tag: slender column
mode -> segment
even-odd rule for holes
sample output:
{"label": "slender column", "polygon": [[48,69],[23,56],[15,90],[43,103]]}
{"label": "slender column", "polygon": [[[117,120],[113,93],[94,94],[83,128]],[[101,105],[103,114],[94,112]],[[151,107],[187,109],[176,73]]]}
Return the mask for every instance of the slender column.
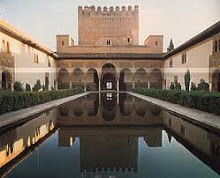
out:
{"label": "slender column", "polygon": [[86,91],[86,81],[84,84],[84,91]]}
{"label": "slender column", "polygon": [[72,89],[72,82],[70,82],[70,89]]}
{"label": "slender column", "polygon": [[99,78],[99,87],[98,91],[101,92],[101,80]]}
{"label": "slender column", "polygon": [[119,92],[119,80],[117,80],[117,92]]}
{"label": "slender column", "polygon": [[132,82],[132,88],[135,89],[135,82]]}
{"label": "slender column", "polygon": [[148,80],[148,89],[150,89],[150,82]]}

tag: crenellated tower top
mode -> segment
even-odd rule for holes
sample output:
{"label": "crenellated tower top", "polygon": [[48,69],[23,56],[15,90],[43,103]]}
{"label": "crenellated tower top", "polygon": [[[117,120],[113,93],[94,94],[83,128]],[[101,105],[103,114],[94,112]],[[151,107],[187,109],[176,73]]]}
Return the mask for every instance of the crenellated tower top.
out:
{"label": "crenellated tower top", "polygon": [[119,6],[114,7],[112,6],[109,7],[105,6],[104,7],[98,6],[97,8],[94,6],[83,6],[85,7],[80,6],[78,7],[78,11],[81,12],[125,12],[134,11],[138,11],[139,9],[138,5],[133,6],[135,7],[130,6],[126,7],[126,6],[119,7]]}

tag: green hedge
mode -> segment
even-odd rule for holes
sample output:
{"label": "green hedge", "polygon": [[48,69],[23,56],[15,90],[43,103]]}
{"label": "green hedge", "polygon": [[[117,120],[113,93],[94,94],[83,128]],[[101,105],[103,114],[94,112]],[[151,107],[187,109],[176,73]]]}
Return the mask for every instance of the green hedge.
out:
{"label": "green hedge", "polygon": [[192,91],[174,90],[154,89],[149,89],[143,88],[137,87],[139,88],[134,89],[134,92],[148,96],[160,99],[166,101],[176,104],[177,104],[191,108],[197,109],[203,111],[220,115],[220,93],[215,93],[196,91]]}
{"label": "green hedge", "polygon": [[62,90],[45,91],[39,92],[0,92],[0,115],[8,112],[14,111],[36,105],[41,104],[54,100],[59,99],[70,96],[80,93],[81,93],[84,91],[80,88],[74,88],[76,89]]}

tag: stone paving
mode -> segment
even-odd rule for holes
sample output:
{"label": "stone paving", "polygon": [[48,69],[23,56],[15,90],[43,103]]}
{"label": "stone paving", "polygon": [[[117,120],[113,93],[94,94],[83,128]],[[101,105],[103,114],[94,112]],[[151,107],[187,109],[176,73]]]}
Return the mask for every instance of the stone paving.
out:
{"label": "stone paving", "polygon": [[87,95],[91,93],[89,92],[84,92],[86,93],[79,94],[69,97],[63,98],[58,100],[52,101],[42,104],[27,108],[12,112],[4,114],[0,116],[0,129],[4,127],[12,126],[14,125],[22,122],[29,119],[29,118],[46,111],[64,104],[71,101]]}
{"label": "stone paving", "polygon": [[208,113],[194,109],[189,108],[176,104],[175,104],[157,99],[132,92],[126,92],[129,94],[136,97],[144,100],[155,105],[159,106],[168,111],[183,118],[184,119],[188,120],[196,124],[202,125],[208,128],[210,128],[214,129],[218,132],[220,132],[220,116]]}

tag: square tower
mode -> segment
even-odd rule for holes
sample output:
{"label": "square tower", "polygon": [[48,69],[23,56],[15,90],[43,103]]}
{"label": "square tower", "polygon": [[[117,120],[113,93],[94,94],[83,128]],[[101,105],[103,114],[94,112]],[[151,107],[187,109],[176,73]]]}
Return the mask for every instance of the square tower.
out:
{"label": "square tower", "polygon": [[110,8],[105,7],[101,8],[100,6],[96,8],[93,6],[90,7],[86,6],[84,8],[80,6],[78,8],[78,31],[79,45],[105,46],[116,46],[139,45],[139,10],[138,6],[133,7],[129,5],[127,9],[125,6],[115,8],[111,6]]}

